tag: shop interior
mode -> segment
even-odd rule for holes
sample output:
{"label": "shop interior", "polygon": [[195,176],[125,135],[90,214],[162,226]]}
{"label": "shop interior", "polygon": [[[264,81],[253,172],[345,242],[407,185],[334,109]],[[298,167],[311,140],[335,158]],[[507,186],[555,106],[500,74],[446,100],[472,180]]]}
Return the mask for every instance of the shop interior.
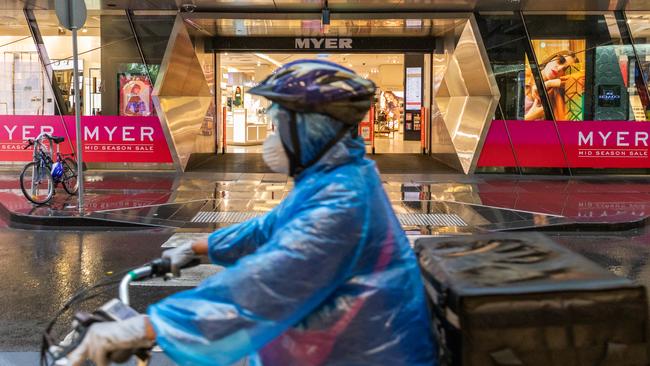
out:
{"label": "shop interior", "polygon": [[[243,53],[225,53],[218,54],[220,69],[221,107],[216,110],[225,111],[227,153],[261,153],[263,142],[272,127],[271,122],[265,113],[270,103],[263,98],[250,94],[246,91],[261,81],[275,69],[287,63],[300,59],[318,59],[331,61],[349,68],[366,78],[373,80],[379,86],[373,107],[366,118],[367,122],[374,121],[375,153],[420,153],[420,140],[416,141],[405,139],[404,128],[405,124],[404,101],[404,54],[321,54]],[[368,152],[371,150],[370,141],[367,141]]]}

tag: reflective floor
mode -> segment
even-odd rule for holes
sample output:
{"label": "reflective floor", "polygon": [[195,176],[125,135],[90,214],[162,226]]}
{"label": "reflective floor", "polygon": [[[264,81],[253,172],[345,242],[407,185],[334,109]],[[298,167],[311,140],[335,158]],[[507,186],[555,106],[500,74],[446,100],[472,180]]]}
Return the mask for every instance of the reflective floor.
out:
{"label": "reflective floor", "polygon": [[[378,136],[375,139],[375,151],[378,153],[421,153],[421,148],[420,141],[404,141],[402,133],[394,133],[394,137]],[[366,151],[370,151],[369,149]]]}
{"label": "reflective floor", "polygon": [[[421,148],[420,141],[405,141],[401,132],[395,132],[388,135],[375,135],[375,149],[376,153],[421,153]],[[226,153],[262,153],[262,145],[241,145],[237,146],[230,143],[226,148]],[[370,153],[372,151],[369,145],[366,152]]]}
{"label": "reflective floor", "polygon": [[[650,186],[644,178],[615,179],[607,177],[571,179],[559,177],[541,177],[490,175],[475,176],[453,175],[409,175],[383,174],[382,178],[386,193],[398,214],[457,214],[468,224],[458,231],[501,229],[506,221],[521,226],[526,220],[534,226],[557,224],[557,215],[571,221],[594,223],[612,223],[638,220],[650,215]],[[149,223],[175,227],[188,225],[199,211],[263,212],[270,209],[286,196],[293,186],[291,181],[279,174],[201,173],[178,175],[166,173],[88,173],[85,209],[93,216],[129,221],[150,218]],[[35,206],[26,201],[19,189],[16,177],[10,173],[0,174],[0,203],[12,212],[27,215],[56,216],[78,214],[77,199],[60,190],[48,206]],[[437,232],[438,227],[420,228],[422,232]],[[486,215],[490,218],[483,221],[475,219]],[[403,223],[412,222],[412,217],[404,219]]]}
{"label": "reflective floor", "polygon": [[[4,279],[0,283],[0,290],[3,295],[0,299],[0,356],[1,361],[5,352],[37,352],[40,340],[40,333],[49,319],[67,298],[83,286],[87,286],[120,271],[144,263],[161,254],[161,245],[176,231],[171,229],[154,229],[146,230],[81,232],[77,231],[57,232],[36,230],[32,231],[1,229],[0,234],[0,275]],[[650,245],[650,235],[645,229],[632,231],[603,233],[599,232],[550,232],[551,237],[566,246],[581,253],[615,273],[638,281],[643,284],[650,285]],[[184,289],[183,284],[159,283],[148,286],[134,286],[131,291],[136,309],[143,310],[149,304],[170,294]],[[116,291],[113,287],[99,297],[83,305],[81,309],[91,309],[114,296]]]}
{"label": "reflective floor", "polygon": [[[214,229],[267,211],[288,194],[293,184],[284,177],[276,174],[188,173],[181,176],[163,173],[100,173],[88,172],[86,209],[91,215],[118,220],[147,220],[161,227],[143,229],[107,228],[100,229],[26,230],[10,228],[7,222],[0,222],[0,298],[0,365],[33,365],[40,342],[40,333],[55,312],[69,296],[83,287],[159,256],[165,243],[175,234],[191,234],[206,235]],[[640,219],[650,214],[650,186],[647,179],[582,178],[498,176],[428,175],[398,175],[384,174],[382,178],[385,190],[406,230],[412,237],[424,233],[456,234],[518,228],[545,227],[547,234],[563,245],[582,254],[616,274],[650,285],[650,231],[645,228],[613,231],[597,224],[588,231],[579,231],[553,226],[576,221],[613,223],[626,219]],[[59,192],[51,205],[36,208],[25,201],[20,192],[15,173],[0,173],[0,203],[17,213],[45,215],[77,215],[76,199]],[[135,307],[142,311],[150,304],[170,294],[188,288],[217,269],[203,265],[183,281],[161,281],[143,286],[133,286],[131,290]],[[78,308],[88,310],[115,296],[116,289],[110,289]],[[169,365],[169,361],[157,360],[156,365]],[[208,218],[199,223],[201,212]],[[70,320],[69,313],[62,323]]]}

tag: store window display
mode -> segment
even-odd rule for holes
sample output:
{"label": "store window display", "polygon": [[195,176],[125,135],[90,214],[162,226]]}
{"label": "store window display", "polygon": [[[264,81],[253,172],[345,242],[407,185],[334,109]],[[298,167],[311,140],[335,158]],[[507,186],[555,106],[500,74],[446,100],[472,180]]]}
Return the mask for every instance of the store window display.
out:
{"label": "store window display", "polygon": [[637,121],[646,121],[650,120],[650,98],[646,92],[650,81],[650,30],[647,25],[650,20],[650,13],[636,12],[627,12],[625,21],[629,27],[633,41],[634,52],[638,55],[638,59],[635,58],[628,61],[625,68],[626,72],[626,89],[629,93],[631,106],[630,110],[631,118]]}
{"label": "store window display", "polygon": [[144,75],[120,75],[120,115],[129,116],[148,116],[155,115],[151,93],[152,93],[153,87],[148,77]]}
{"label": "store window display", "polygon": [[[544,87],[550,102],[553,114],[556,120],[565,121],[583,121],[585,81],[584,67],[577,54],[584,53],[585,45],[585,40],[531,40],[538,60]],[[542,120],[544,115],[539,92],[536,86],[529,63],[526,67],[525,94],[525,106],[526,120]]]}
{"label": "store window display", "polygon": [[50,115],[54,113],[54,100],[47,79],[40,62],[36,48],[26,23],[24,13],[5,10],[3,20],[0,24],[0,61],[0,115]]}
{"label": "store window display", "polygon": [[[61,114],[74,114],[74,88],[71,33],[63,28],[53,25],[57,24],[54,12],[50,11],[36,11],[35,15],[40,30],[47,55],[51,62],[48,66],[52,71],[54,92],[59,95]],[[84,28],[78,33],[79,55],[79,80],[81,111],[82,115],[92,115],[101,114],[101,97],[98,96],[102,87],[101,75],[95,71],[101,68],[101,41],[99,25],[96,19],[90,16]],[[94,74],[95,80],[90,77],[91,69],[95,70]],[[53,107],[49,114],[55,114]]]}
{"label": "store window display", "polygon": [[379,99],[378,108],[376,108],[375,128],[375,132],[379,134],[389,134],[398,132],[402,123],[403,107],[403,97],[398,96],[394,91],[380,91],[380,95]]}
{"label": "store window display", "polygon": [[350,69],[371,80],[378,86],[378,91],[369,114],[361,123],[360,133],[368,145],[368,150],[372,150],[372,139],[377,153],[421,153],[420,133],[417,134],[418,139],[412,140],[404,139],[405,117],[405,54],[317,53],[232,53],[224,52],[217,55],[220,59],[218,75],[221,89],[219,115],[225,112],[226,122],[226,152],[260,153],[264,134],[269,132],[272,127],[266,113],[269,106],[268,102],[246,92],[260,81],[265,79],[273,70],[282,65],[300,59],[317,59],[331,61]]}
{"label": "store window display", "polygon": [[225,108],[226,124],[226,141],[231,152],[261,152],[261,147],[269,131],[272,127],[266,113],[269,103],[263,98],[248,93],[245,91],[255,85],[255,79],[261,79],[260,71],[252,69],[244,71],[231,67],[224,67],[222,75],[223,79],[221,86],[222,104]]}
{"label": "store window display", "polygon": [[[537,63],[536,68],[531,68],[530,58],[526,60],[525,94],[524,98],[525,120],[586,121],[635,121],[647,120],[644,112],[650,103],[648,99],[647,84],[639,75],[643,74],[642,65],[638,64],[629,39],[620,35],[627,34],[627,27],[632,23],[625,20],[621,14],[607,12],[599,14],[595,13],[577,16],[546,14],[524,14],[524,20],[530,35],[529,43]],[[544,105],[543,98],[547,98],[548,108],[552,115],[543,116],[539,107]],[[537,71],[540,79],[536,84],[533,75]],[[544,90],[536,90],[535,86],[543,85]]]}
{"label": "store window display", "polygon": [[497,110],[497,119],[536,121],[544,120],[567,121],[643,121],[647,120],[645,111],[650,103],[647,88],[647,74],[643,68],[645,64],[650,72],[650,61],[646,62],[645,47],[637,47],[636,52],[640,57],[638,62],[630,39],[622,36],[629,25],[635,41],[650,36],[645,30],[648,18],[635,14],[627,19],[620,13],[604,12],[577,15],[530,13],[524,13],[523,17],[516,15],[478,15],[477,20],[501,94],[500,106]]}

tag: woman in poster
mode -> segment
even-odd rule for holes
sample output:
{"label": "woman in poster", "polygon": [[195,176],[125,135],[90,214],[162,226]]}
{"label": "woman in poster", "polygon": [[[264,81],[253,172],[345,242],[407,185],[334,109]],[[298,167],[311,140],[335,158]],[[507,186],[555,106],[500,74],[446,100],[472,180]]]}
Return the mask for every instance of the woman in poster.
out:
{"label": "woman in poster", "polygon": [[242,90],[240,86],[237,86],[234,93],[234,98],[233,102],[234,106],[239,107],[241,107],[243,103],[243,95]]}
{"label": "woman in poster", "polygon": [[[542,78],[552,107],[555,119],[560,121],[569,120],[582,120],[582,97],[584,89],[584,82],[585,74],[575,53],[567,50],[563,50],[555,53],[546,58],[540,65]],[[575,105],[572,111],[571,102],[574,102]]]}
{"label": "woman in poster", "polygon": [[130,116],[135,116],[148,115],[146,105],[141,96],[140,95],[142,88],[138,83],[132,86],[130,91],[127,95],[127,101],[125,109],[124,114]]}
{"label": "woman in poster", "polygon": [[120,75],[120,115],[129,116],[152,116],[151,101],[151,85],[147,79],[141,76],[136,76]]}
{"label": "woman in poster", "polygon": [[545,116],[545,113],[543,108],[538,90],[533,77],[532,72],[529,66],[526,66],[525,73],[525,108],[524,108],[526,121],[543,120]]}
{"label": "woman in poster", "polygon": [[388,123],[389,130],[397,130],[399,127],[399,123],[401,119],[400,99],[391,91],[387,91],[381,94],[384,99],[384,110],[386,114]]}

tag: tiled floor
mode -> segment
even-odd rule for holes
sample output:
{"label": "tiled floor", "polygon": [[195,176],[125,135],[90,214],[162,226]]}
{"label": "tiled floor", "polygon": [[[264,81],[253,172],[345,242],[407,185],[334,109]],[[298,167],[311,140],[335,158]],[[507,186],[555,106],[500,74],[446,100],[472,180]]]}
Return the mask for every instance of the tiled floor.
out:
{"label": "tiled floor", "polygon": [[[389,136],[376,136],[375,141],[375,149],[376,153],[420,153],[421,151],[420,141],[405,141],[401,133],[397,132]],[[226,147],[226,153],[262,153],[262,145],[235,146],[231,144]],[[371,151],[370,147],[368,147],[367,152]]]}

